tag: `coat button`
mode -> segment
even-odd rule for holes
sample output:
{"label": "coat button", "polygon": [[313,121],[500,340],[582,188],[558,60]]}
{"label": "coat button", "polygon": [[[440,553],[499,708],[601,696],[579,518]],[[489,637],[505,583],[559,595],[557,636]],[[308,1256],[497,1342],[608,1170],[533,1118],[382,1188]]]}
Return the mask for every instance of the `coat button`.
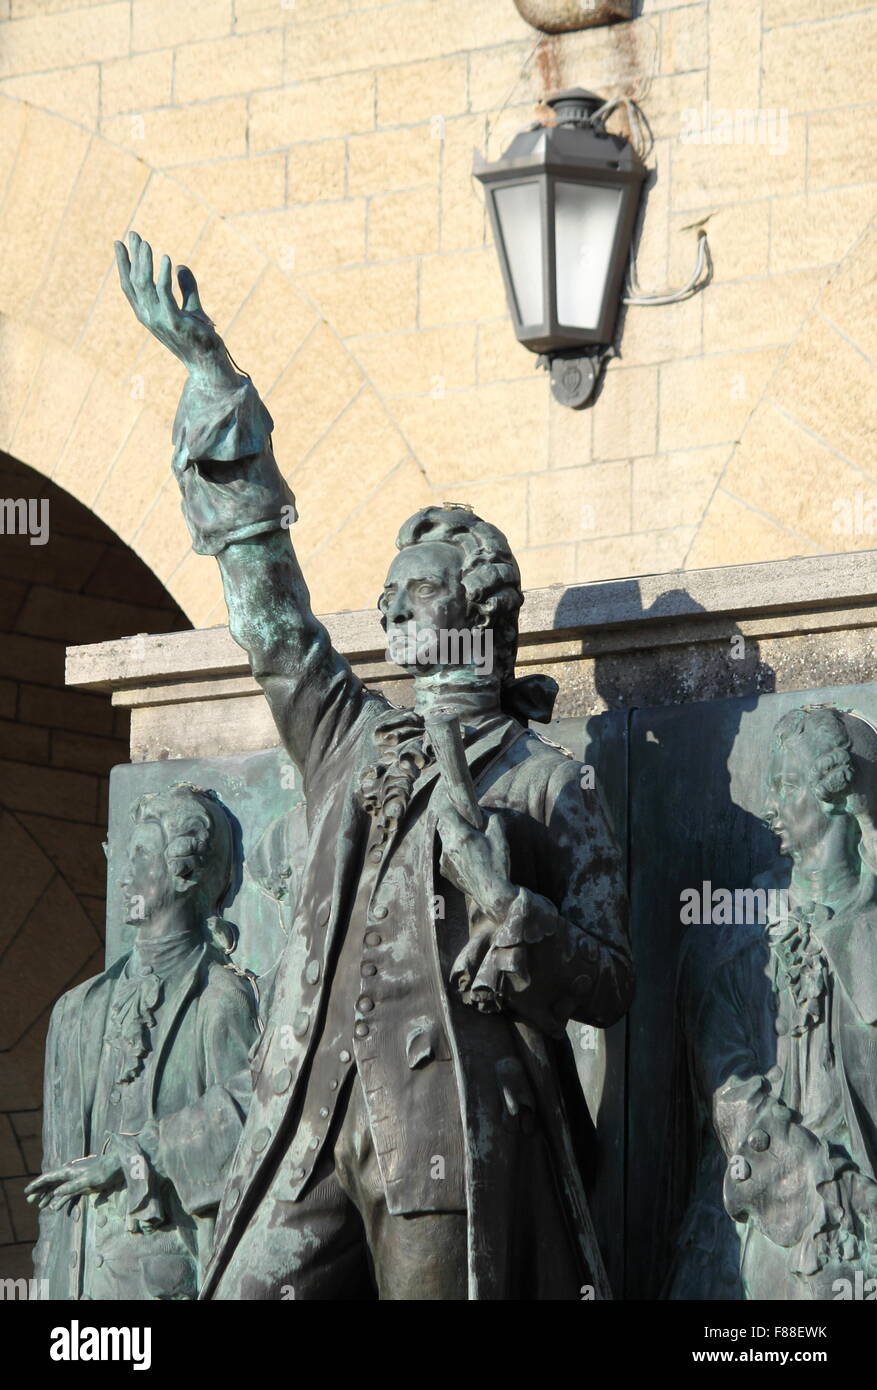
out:
{"label": "coat button", "polygon": [[313,959],[308,962],[305,973],[306,979],[309,984],[314,985],[319,981],[320,975],[320,961]]}
{"label": "coat button", "polygon": [[309,1147],[312,1151],[316,1151],[319,1147],[321,1142],[319,1138],[315,1136],[310,1140]]}
{"label": "coat button", "polygon": [[369,996],[361,995],[357,1001],[356,1008],[362,1013],[366,1013],[371,1012],[374,1008],[374,1002]]}
{"label": "coat button", "polygon": [[81,1214],[80,1208],[78,1204],[74,1208],[71,1214],[73,1222],[77,1222],[80,1220]]}
{"label": "coat button", "polygon": [[354,1037],[361,1039],[369,1035],[369,1027],[364,1021],[358,1021],[354,1027]]}
{"label": "coat button", "polygon": [[328,1118],[330,1112],[327,1107],[323,1106],[324,1107],[320,1107],[319,1113],[321,1118]]}
{"label": "coat button", "polygon": [[274,1075],[272,1081],[273,1089],[277,1094],[281,1094],[287,1090],[291,1082],[292,1076],[290,1069],[285,1067],[277,1071]]}
{"label": "coat button", "polygon": [[106,1226],[107,1222],[107,1216],[103,1213],[98,1213],[95,1218],[96,1223],[98,1227],[102,1227]]}
{"label": "coat button", "polygon": [[369,858],[372,863],[379,863],[382,858],[382,850],[376,846],[369,853]]}
{"label": "coat button", "polygon": [[331,913],[331,904],[325,904],[319,909],[317,917],[317,922],[320,927],[326,925],[329,920]]}
{"label": "coat button", "polygon": [[224,1201],[224,1205],[230,1210],[235,1208],[240,1198],[240,1189],[236,1186],[232,1186],[226,1193]]}
{"label": "coat button", "polygon": [[388,910],[386,906],[381,905],[372,907],[372,917],[376,920],[382,920],[386,918],[388,914]]}
{"label": "coat button", "polygon": [[71,1267],[75,1267],[78,1261],[78,1251],[72,1251],[70,1257],[70,1263]]}
{"label": "coat button", "polygon": [[110,1095],[110,1100],[112,1104],[118,1104],[121,1100],[121,1094],[118,1089],[114,1089]]}
{"label": "coat button", "polygon": [[347,1064],[351,1059],[351,1053],[347,1049],[343,1049],[339,1054],[340,1062]]}
{"label": "coat button", "polygon": [[338,1081],[334,1078],[329,1081],[329,1089],[333,1091],[338,1088]]}
{"label": "coat button", "polygon": [[104,1257],[98,1253],[95,1257],[95,1263],[96,1267],[100,1268],[104,1263]]}
{"label": "coat button", "polygon": [[295,1180],[300,1181],[306,1176],[306,1172],[304,1168],[298,1167],[300,1168],[295,1169],[293,1176]]}
{"label": "coat button", "polygon": [[361,974],[365,977],[373,977],[377,972],[377,966],[369,962],[364,962],[361,967]]}
{"label": "coat button", "polygon": [[382,944],[382,937],[378,931],[368,931],[365,935],[365,944],[369,946],[375,947]]}
{"label": "coat button", "polygon": [[296,1037],[301,1037],[305,1036],[309,1028],[310,1018],[307,1011],[301,1010],[296,1014],[293,1025],[293,1031]]}
{"label": "coat button", "polygon": [[253,1138],[251,1147],[254,1153],[260,1153],[267,1145],[271,1136],[271,1129],[266,1127],[259,1130]]}

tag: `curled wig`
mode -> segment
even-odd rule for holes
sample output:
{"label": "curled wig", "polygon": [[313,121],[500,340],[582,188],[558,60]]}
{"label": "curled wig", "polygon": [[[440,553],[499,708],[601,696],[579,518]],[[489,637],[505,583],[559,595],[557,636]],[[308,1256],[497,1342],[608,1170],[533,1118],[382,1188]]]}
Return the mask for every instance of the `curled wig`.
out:
{"label": "curled wig", "polygon": [[495,527],[481,519],[468,506],[452,503],[422,509],[406,521],[398,534],[396,545],[400,551],[423,542],[444,542],[455,546],[460,553],[462,582],[472,613],[483,621],[479,624],[493,631],[494,659],[502,683],[510,680],[513,675],[518,643],[518,617],[523,598],[519,569],[505,536]]}
{"label": "curled wig", "polygon": [[774,731],[774,741],[781,747],[791,741],[802,739],[812,760],[808,775],[811,788],[819,799],[826,802],[835,802],[843,797],[854,777],[854,766],[851,736],[841,711],[827,706],[793,709],[779,720]]}
{"label": "curled wig", "polygon": [[164,837],[166,861],[175,877],[200,890],[206,913],[218,913],[223,900],[231,885],[234,855],[231,824],[220,802],[210,793],[180,782],[163,791],[144,795],[133,808],[132,817],[136,824],[153,822],[158,824]]}

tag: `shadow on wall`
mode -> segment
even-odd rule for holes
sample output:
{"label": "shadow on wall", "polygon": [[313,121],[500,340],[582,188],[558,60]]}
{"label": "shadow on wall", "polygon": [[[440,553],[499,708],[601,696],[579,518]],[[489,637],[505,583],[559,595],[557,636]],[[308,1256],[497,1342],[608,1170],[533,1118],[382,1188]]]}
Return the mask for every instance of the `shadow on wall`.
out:
{"label": "shadow on wall", "polygon": [[190,627],[188,621],[149,569],[90,511],[50,481],[6,455],[0,454],[0,876],[4,900],[0,923],[0,1277],[30,1277],[30,1246],[36,1235],[36,1212],[21,1196],[27,1176],[39,1173],[43,1054],[50,1007],[61,993],[103,968],[106,863],[101,845],[106,835],[108,776],[111,766],[128,758],[128,713],[112,707],[108,696],[67,690],[64,685],[65,645],[114,639],[139,632],[166,632]]}

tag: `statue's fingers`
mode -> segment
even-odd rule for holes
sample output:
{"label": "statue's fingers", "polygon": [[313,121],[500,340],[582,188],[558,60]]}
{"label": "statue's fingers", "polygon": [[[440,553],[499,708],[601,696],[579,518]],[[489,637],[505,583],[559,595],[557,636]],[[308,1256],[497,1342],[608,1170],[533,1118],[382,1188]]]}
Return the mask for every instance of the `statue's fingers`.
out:
{"label": "statue's fingers", "polygon": [[115,240],[113,244],[115,253],[117,266],[121,277],[127,276],[130,280],[131,263],[128,249],[123,240]]}
{"label": "statue's fingers", "polygon": [[184,311],[190,313],[204,313],[200,300],[196,279],[190,268],[181,264],[177,269],[177,279],[182,299],[182,306]]}
{"label": "statue's fingers", "polygon": [[33,1179],[25,1186],[24,1190],[25,1194],[37,1195],[41,1188],[45,1187],[50,1180],[50,1175],[44,1174]]}
{"label": "statue's fingers", "polygon": [[59,1186],[55,1191],[52,1198],[52,1204],[58,1209],[70,1198],[81,1195],[90,1189],[90,1184],[80,1179],[67,1182]]}
{"label": "statue's fingers", "polygon": [[156,289],[158,298],[169,317],[173,319],[179,311],[173,290],[171,278],[171,261],[167,255],[162,255],[156,283]]}
{"label": "statue's fingers", "polygon": [[45,1172],[36,1177],[26,1186],[25,1191],[37,1191],[46,1187],[52,1187],[72,1176],[70,1170],[65,1167],[60,1169]]}
{"label": "statue's fingers", "polygon": [[139,249],[139,262],[140,278],[144,284],[150,287],[154,286],[154,280],[153,257],[152,248],[149,242],[142,240]]}
{"label": "statue's fingers", "polygon": [[142,292],[147,282],[147,276],[149,268],[149,278],[151,282],[151,247],[140,238],[138,234],[132,231],[129,237],[131,255],[132,281],[136,289]]}
{"label": "statue's fingers", "polygon": [[115,241],[114,245],[116,261],[121,287],[128,301],[136,308],[136,293],[133,286],[131,276],[131,264],[127,249],[122,241]]}
{"label": "statue's fingers", "polygon": [[133,229],[129,231],[128,240],[130,251],[130,261],[132,282],[136,282],[139,276],[139,266],[141,242],[140,236]]}
{"label": "statue's fingers", "polygon": [[487,836],[494,848],[501,866],[507,874],[510,864],[510,854],[507,836],[501,816],[496,813],[488,817],[486,829]]}

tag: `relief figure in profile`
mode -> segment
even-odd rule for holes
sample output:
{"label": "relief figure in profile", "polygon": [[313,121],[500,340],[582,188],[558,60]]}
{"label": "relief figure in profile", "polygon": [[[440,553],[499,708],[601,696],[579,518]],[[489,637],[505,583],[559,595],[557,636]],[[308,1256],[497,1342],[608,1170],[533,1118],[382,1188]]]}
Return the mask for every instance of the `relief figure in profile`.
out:
{"label": "relief figure in profile", "polygon": [[696,1101],[706,1134],[694,1193],[683,1224],[670,1281],[670,1298],[844,1299],[877,1292],[877,1101],[877,864],[874,812],[877,802],[877,733],[863,717],[828,705],[794,709],[777,721],[769,757],[766,817],[792,867],[787,889],[774,896],[774,909],[761,926],[695,927],[688,934],[680,972],[679,1013]]}
{"label": "relief figure in profile", "polygon": [[[166,256],[155,279],[150,246],[133,234],[116,248],[122,286],[139,320],[185,364],[189,374],[175,422],[173,465],[196,552],[219,560],[233,636],[246,651],[289,755],[302,773],[309,834],[295,917],[267,1002],[265,1034],[253,1060],[255,1095],[222,1201],[216,1247],[202,1295],[222,1299],[576,1299],[609,1295],[573,1138],[588,1124],[565,1030],[570,1019],[607,1027],[629,1007],[632,977],[620,856],[597,792],[585,786],[580,763],[527,728],[527,719],[547,720],[557,686],[542,676],[515,679],[521,577],[504,535],[461,505],[429,506],[403,524],[379,603],[390,649],[414,678],[414,708],[399,708],[363,685],[314,613],[291,538],[295,502],[273,458],[271,418],[249,379],[237,370],[202,307],[191,271],[177,271],[182,303],[177,303]],[[441,641],[449,633],[490,638],[491,661],[474,661],[475,643]]]}
{"label": "relief figure in profile", "polygon": [[234,875],[234,842],[229,816],[216,798],[187,784],[142,797],[134,807],[122,891],[128,925],[135,927],[134,945],[102,974],[71,989],[53,1008],[47,1043],[44,1094],[43,1171],[25,1190],[40,1207],[40,1237],[35,1253],[35,1275],[47,1281],[51,1299],[194,1299],[211,1251],[214,1222],[228,1166],[238,1143],[250,1094],[248,1056],[259,1035],[253,978],[230,963],[237,931],[218,915]]}

